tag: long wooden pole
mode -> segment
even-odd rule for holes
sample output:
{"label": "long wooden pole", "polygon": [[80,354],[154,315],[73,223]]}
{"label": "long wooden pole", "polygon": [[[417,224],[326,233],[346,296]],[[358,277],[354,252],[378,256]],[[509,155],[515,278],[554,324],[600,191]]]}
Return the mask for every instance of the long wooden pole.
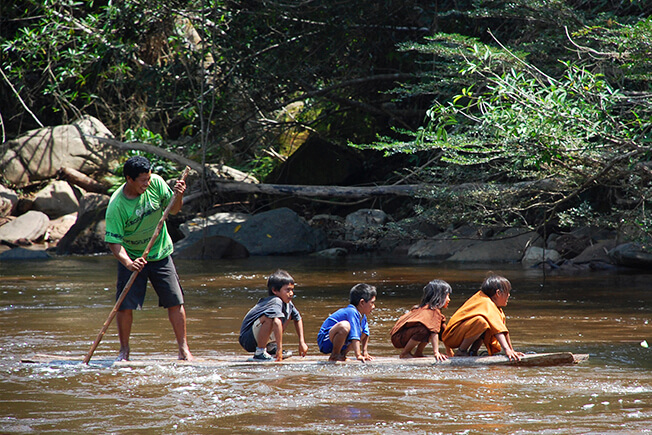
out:
{"label": "long wooden pole", "polygon": [[[83,360],[84,364],[88,364],[92,356],[117,313],[120,306],[128,293],[136,278],[139,272],[138,271],[134,271],[127,282],[108,317],[89,351]],[[157,238],[170,212],[170,211],[177,199],[178,194],[175,192],[170,202],[164,211],[162,216],[158,223],[156,228],[142,255],[143,258],[146,258]],[[185,181],[190,168],[186,166],[180,178],[181,181]]]}

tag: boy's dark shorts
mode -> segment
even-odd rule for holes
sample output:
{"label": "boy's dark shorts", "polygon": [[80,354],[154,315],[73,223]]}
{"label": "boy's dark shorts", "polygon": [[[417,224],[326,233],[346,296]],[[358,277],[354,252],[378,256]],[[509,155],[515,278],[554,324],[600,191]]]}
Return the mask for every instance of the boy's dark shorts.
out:
{"label": "boy's dark shorts", "polygon": [[253,332],[253,328],[248,328],[241,334],[239,338],[239,342],[244,349],[248,352],[255,352],[257,345],[257,341],[255,337]]}
{"label": "boy's dark shorts", "polygon": [[413,339],[421,343],[428,342],[432,333],[425,325],[420,323],[410,327],[404,327],[391,336],[391,341],[394,347],[401,349],[406,346],[410,339]]}
{"label": "boy's dark shorts", "polygon": [[[120,310],[132,309],[131,310],[142,308],[144,302],[148,278],[159,297],[159,306],[169,308],[184,304],[183,290],[181,287],[178,276],[172,258],[169,256],[164,259],[157,261],[152,261],[147,263],[141,272],[139,272],[126,297],[118,309]],[[122,264],[118,262],[118,272],[116,301],[133,273]]]}

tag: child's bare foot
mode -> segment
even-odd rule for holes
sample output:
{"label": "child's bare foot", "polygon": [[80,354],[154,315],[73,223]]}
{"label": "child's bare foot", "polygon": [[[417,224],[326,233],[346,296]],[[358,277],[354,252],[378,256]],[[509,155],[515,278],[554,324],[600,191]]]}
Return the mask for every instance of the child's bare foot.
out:
{"label": "child's bare foot", "polygon": [[415,357],[409,352],[402,352],[399,356],[399,358],[406,359]]}
{"label": "child's bare foot", "polygon": [[337,354],[333,355],[332,353],[330,357],[329,356],[329,361],[335,362],[342,361],[346,361],[347,359],[345,355]]}
{"label": "child's bare foot", "polygon": [[470,356],[468,350],[465,350],[457,349],[454,354],[454,356],[458,357],[461,356]]}
{"label": "child's bare foot", "polygon": [[414,355],[415,358],[419,358],[424,357],[426,356],[421,352],[415,352]]}

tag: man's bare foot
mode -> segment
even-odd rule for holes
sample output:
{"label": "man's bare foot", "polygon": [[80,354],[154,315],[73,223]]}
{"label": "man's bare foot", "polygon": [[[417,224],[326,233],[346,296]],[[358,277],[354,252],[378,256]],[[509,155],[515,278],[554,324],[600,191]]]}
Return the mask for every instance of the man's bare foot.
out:
{"label": "man's bare foot", "polygon": [[402,352],[399,356],[399,358],[405,359],[409,358],[413,358],[414,356],[409,352]]}
{"label": "man's bare foot", "polygon": [[118,355],[116,359],[116,361],[129,361],[129,357],[130,351],[129,347],[125,347],[127,348],[121,348]]}
{"label": "man's bare foot", "polygon": [[191,353],[188,348],[184,348],[186,349],[181,349],[179,352],[178,359],[180,360],[189,361],[193,361],[194,359],[193,355]]}

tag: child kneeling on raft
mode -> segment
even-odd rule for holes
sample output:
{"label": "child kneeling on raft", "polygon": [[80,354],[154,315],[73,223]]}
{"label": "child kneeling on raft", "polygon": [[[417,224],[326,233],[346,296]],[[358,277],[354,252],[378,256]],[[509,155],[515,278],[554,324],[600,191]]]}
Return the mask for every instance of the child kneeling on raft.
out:
{"label": "child kneeling on raft", "polygon": [[513,348],[506,324],[506,318],[502,308],[506,306],[511,292],[511,283],[503,276],[492,275],[484,280],[480,290],[465,302],[451,317],[442,335],[442,340],[448,349],[457,349],[454,356],[476,356],[480,347],[484,342],[489,355],[493,355],[501,351],[501,346],[510,360],[520,360],[524,353],[516,352]]}
{"label": "child kneeling on raft", "polygon": [[254,352],[253,361],[281,361],[285,357],[291,356],[291,353],[283,351],[283,334],[288,320],[293,319],[299,342],[299,356],[306,356],[308,347],[304,339],[303,321],[300,314],[291,301],[294,295],[294,279],[287,271],[279,269],[269,276],[267,283],[268,291],[268,296],[260,299],[256,305],[247,313],[243,320],[240,331],[239,342],[247,352]]}
{"label": "child kneeling on raft", "polygon": [[[438,361],[446,360],[448,356],[439,352],[439,335],[444,329],[446,317],[441,313],[441,309],[446,308],[450,302],[451,286],[445,281],[436,279],[428,283],[423,289],[423,294],[420,304],[414,306],[411,310],[400,317],[390,332],[391,341],[395,348],[402,349],[400,358],[424,357],[423,352],[428,343],[432,344],[434,356]],[[413,355],[411,351],[416,348]]]}
{"label": "child kneeling on raft", "polygon": [[376,287],[363,283],[358,283],[350,289],[350,304],[346,307],[338,310],[330,315],[323,323],[318,334],[318,343],[320,351],[325,354],[330,354],[329,361],[346,361],[346,354],[353,349],[356,359],[363,362],[374,359],[368,354],[369,330],[367,319],[375,307],[376,293]]}

